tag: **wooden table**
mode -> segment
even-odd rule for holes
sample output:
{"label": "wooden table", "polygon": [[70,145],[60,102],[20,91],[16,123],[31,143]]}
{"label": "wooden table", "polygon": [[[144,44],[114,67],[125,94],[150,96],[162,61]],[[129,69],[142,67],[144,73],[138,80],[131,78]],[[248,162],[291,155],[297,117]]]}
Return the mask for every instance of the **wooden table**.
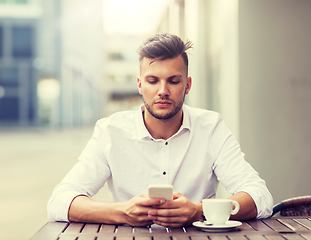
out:
{"label": "wooden table", "polygon": [[30,239],[32,240],[102,240],[106,239],[111,240],[169,240],[199,240],[204,239],[217,240],[228,239],[232,240],[239,239],[252,240],[271,239],[282,240],[287,239],[291,240],[302,239],[311,239],[311,218],[307,217],[277,217],[267,219],[246,221],[242,223],[242,225],[230,232],[216,233],[204,232],[199,229],[194,227],[174,228],[170,229],[166,228],[146,227],[135,227],[100,224],[78,223],[54,222],[49,222]]}

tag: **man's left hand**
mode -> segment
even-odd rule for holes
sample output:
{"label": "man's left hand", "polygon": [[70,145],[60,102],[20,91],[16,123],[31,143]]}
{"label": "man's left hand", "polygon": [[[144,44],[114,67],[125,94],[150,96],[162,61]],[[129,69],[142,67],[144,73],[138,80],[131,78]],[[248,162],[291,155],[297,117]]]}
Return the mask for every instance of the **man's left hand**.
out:
{"label": "man's left hand", "polygon": [[189,225],[193,222],[198,220],[202,220],[202,203],[193,203],[187,198],[177,191],[173,196],[173,200],[169,201],[162,205],[152,209],[148,211],[148,217],[156,224],[161,225],[167,227],[179,227]]}

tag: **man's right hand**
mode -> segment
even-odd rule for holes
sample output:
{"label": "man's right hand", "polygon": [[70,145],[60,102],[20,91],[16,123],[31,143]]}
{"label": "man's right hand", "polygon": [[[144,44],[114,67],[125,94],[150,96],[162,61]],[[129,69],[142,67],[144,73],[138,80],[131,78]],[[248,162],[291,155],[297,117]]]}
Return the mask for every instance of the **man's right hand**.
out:
{"label": "man's right hand", "polygon": [[68,221],[79,222],[106,223],[107,224],[126,224],[134,226],[145,226],[152,225],[153,221],[148,217],[148,211],[152,209],[155,206],[160,206],[165,203],[165,199],[159,198],[149,198],[145,193],[140,195],[136,196],[126,202],[107,203],[95,201],[88,197],[83,195],[76,197],[72,202],[69,209],[68,216]]}
{"label": "man's right hand", "polygon": [[124,207],[123,211],[124,215],[125,223],[134,226],[145,226],[152,225],[153,221],[148,217],[148,211],[152,209],[152,207],[156,206],[160,206],[164,204],[165,203],[165,199],[157,198],[149,198],[146,194],[142,194],[137,196],[124,203]]}

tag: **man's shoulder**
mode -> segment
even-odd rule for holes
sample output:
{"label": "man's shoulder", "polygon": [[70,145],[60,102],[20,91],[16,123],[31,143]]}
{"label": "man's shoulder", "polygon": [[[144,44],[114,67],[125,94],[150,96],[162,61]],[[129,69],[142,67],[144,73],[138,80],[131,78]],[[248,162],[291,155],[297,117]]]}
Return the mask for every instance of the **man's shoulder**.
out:
{"label": "man's shoulder", "polygon": [[135,119],[137,115],[137,110],[124,110],[126,111],[121,111],[114,113],[111,115],[107,117],[102,118],[97,121],[97,125],[101,127],[102,128],[113,127],[122,128],[126,126],[126,127],[130,127],[133,124],[135,124]]}
{"label": "man's shoulder", "polygon": [[188,112],[191,121],[203,121],[216,122],[220,120],[221,119],[221,115],[217,112],[210,110],[203,109],[199,108],[191,107],[187,105],[185,105],[185,107]]}

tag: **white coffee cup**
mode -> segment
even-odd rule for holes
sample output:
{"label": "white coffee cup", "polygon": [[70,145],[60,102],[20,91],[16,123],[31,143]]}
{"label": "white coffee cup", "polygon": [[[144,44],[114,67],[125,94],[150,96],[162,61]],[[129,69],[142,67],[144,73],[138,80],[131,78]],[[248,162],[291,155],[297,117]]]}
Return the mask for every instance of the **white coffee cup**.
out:
{"label": "white coffee cup", "polygon": [[[232,215],[233,215],[237,214],[240,208],[239,203],[236,201],[228,199],[203,199],[202,203],[204,216],[209,223],[214,224],[221,225],[226,223],[230,217]],[[234,210],[233,206],[235,206]]]}

